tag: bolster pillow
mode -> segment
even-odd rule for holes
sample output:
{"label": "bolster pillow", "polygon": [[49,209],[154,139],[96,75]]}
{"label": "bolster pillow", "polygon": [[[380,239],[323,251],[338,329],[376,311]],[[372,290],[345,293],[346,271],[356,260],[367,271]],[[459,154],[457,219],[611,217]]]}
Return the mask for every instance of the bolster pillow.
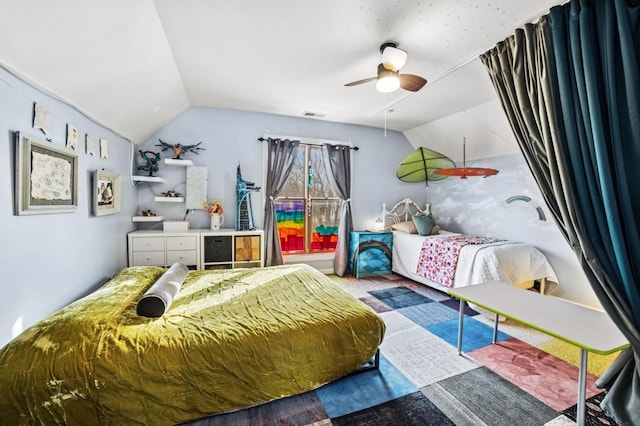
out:
{"label": "bolster pillow", "polygon": [[175,296],[180,289],[185,279],[188,272],[188,267],[182,263],[174,263],[147,291],[138,302],[137,307],[137,315],[156,318],[162,316],[169,308]]}

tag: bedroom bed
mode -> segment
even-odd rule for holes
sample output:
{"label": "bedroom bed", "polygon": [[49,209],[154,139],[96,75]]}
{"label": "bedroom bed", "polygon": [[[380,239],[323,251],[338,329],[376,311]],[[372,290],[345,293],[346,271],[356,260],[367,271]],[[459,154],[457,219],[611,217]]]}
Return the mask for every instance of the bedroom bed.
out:
{"label": "bedroom bed", "polygon": [[306,265],[288,265],[277,267],[225,270],[188,271],[181,287],[162,316],[150,318],[138,314],[143,296],[167,271],[158,267],[127,267],[101,288],[29,328],[0,350],[0,411],[6,424],[174,424],[233,410],[312,390],[359,369],[375,356],[385,332],[384,322],[370,308],[340,288],[328,277]]}
{"label": "bedroom bed", "polygon": [[397,203],[389,211],[383,203],[382,213],[385,223],[393,232],[392,271],[415,281],[445,292],[450,288],[470,285],[493,281],[506,282],[519,287],[528,289],[534,287],[543,294],[552,294],[558,287],[558,279],[551,265],[543,254],[535,247],[523,243],[472,236],[440,230],[436,225],[419,234],[413,216],[423,217],[430,215],[428,204],[424,209],[408,198]]}

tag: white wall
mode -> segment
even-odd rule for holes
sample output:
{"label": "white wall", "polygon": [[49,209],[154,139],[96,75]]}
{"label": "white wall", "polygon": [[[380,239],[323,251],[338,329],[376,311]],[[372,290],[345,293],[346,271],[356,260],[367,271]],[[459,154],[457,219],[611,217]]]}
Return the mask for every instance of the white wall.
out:
{"label": "white wall", "polygon": [[[559,278],[560,286],[554,295],[594,307],[601,307],[574,254],[560,232],[550,213],[521,153],[502,110],[496,100],[425,125],[406,133],[414,146],[426,146],[447,155],[461,163],[462,137],[467,137],[467,165],[499,169],[498,175],[485,178],[469,178],[465,180],[452,178],[430,183],[429,198],[435,218],[443,228],[453,231],[525,242],[539,248],[550,262]],[[531,201],[517,201],[506,203],[507,198],[518,195],[529,197]],[[546,221],[539,220],[536,207],[543,209]],[[509,155],[495,155],[501,152],[514,152]],[[469,161],[470,157],[482,160]]]}
{"label": "white wall", "polygon": [[480,105],[445,117],[406,131],[403,133],[414,147],[426,146],[446,155],[454,161],[463,162],[463,138],[466,138],[466,161],[520,153],[520,151],[498,98]]}
{"label": "white wall", "polygon": [[[4,296],[0,302],[0,346],[6,343],[24,328],[43,318],[96,287],[126,265],[126,233],[133,228],[130,218],[136,202],[136,190],[126,182],[129,166],[129,143],[101,126],[91,121],[74,109],[23,82],[0,68],[0,134],[3,141],[0,145],[0,245],[0,267],[3,271],[0,283]],[[51,127],[49,135],[52,144],[60,147],[65,145],[67,123],[75,124],[82,136],[79,154],[78,211],[71,213],[24,216],[14,216],[14,132],[18,131],[36,137],[45,138],[41,132],[32,128],[34,101],[46,107],[51,115]],[[92,172],[101,167],[124,176],[122,188],[122,210],[120,214],[98,217],[91,214],[92,193],[90,185]],[[87,156],[84,151],[84,133],[107,139],[109,144],[109,160],[104,160]]]}

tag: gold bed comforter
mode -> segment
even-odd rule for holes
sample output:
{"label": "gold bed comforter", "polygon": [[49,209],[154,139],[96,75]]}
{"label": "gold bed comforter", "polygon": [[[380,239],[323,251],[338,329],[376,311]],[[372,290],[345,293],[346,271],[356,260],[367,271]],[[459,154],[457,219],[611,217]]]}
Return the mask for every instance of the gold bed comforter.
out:
{"label": "gold bed comforter", "polygon": [[385,324],[370,308],[338,287],[331,279],[304,264],[268,268],[190,272],[168,311],[158,319],[147,318],[136,315],[137,300],[166,270],[155,267],[132,267],[124,269],[100,289],[31,327],[0,350],[0,414],[3,424],[173,424],[264,402],[314,389],[359,368],[374,355],[384,336]]}

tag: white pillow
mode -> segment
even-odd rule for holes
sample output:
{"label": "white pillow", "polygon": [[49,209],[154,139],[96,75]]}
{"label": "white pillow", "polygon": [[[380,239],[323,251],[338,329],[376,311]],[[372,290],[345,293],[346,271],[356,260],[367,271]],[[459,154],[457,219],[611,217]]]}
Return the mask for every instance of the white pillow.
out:
{"label": "white pillow", "polygon": [[402,222],[391,225],[391,229],[411,234],[415,234],[419,233],[414,222],[412,221],[404,221],[406,222]]}

